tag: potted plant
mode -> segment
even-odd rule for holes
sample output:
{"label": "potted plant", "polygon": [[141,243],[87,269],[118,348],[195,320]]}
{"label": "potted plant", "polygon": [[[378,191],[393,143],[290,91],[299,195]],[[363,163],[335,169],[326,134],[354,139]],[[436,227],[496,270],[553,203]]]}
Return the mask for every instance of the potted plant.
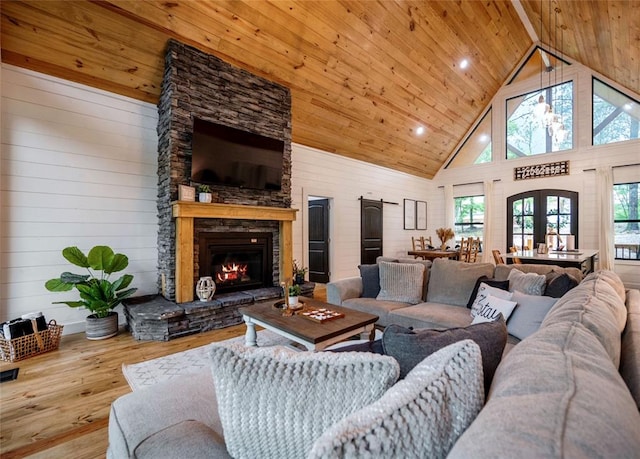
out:
{"label": "potted plant", "polygon": [[436,233],[439,238],[441,242],[441,246],[440,249],[442,250],[446,250],[447,246],[446,242],[451,239],[455,237],[453,230],[450,228],[438,228],[437,230],[436,228]]}
{"label": "potted plant", "polygon": [[71,307],[84,307],[93,313],[87,316],[86,335],[88,339],[105,339],[116,335],[118,331],[118,315],[113,309],[125,299],[137,291],[137,287],[127,289],[134,277],[128,273],[113,281],[108,280],[111,274],[125,269],[128,265],[128,257],[119,253],[115,253],[109,246],[94,246],[86,256],[78,247],[68,247],[62,250],[63,257],[72,264],[87,269],[88,274],[75,274],[68,272],[63,272],[59,278],[51,279],[44,284],[47,290],[54,292],[70,291],[75,287],[80,294],[80,301],[68,301],[54,302],[54,304],[66,304]]}
{"label": "potted plant", "polygon": [[198,190],[199,194],[198,196],[199,202],[207,203],[211,203],[212,201],[212,196],[211,191],[209,185],[198,185]]}
{"label": "potted plant", "polygon": [[298,305],[298,297],[301,293],[301,289],[299,285],[292,285],[288,287],[288,303],[289,307],[294,307]]}
{"label": "potted plant", "polygon": [[305,283],[305,275],[308,269],[309,268],[303,267],[301,267],[298,265],[296,260],[293,260],[293,270],[294,280],[295,284],[299,284],[300,285]]}

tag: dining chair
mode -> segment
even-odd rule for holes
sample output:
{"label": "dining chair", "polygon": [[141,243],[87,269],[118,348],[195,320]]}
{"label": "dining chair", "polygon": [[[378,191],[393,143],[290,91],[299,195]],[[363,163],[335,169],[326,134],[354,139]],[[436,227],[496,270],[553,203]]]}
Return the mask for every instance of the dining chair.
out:
{"label": "dining chair", "polygon": [[500,251],[501,250],[495,249],[491,251],[492,252],[494,259],[496,265],[503,264],[505,264],[504,261],[501,256]]}
{"label": "dining chair", "polygon": [[424,237],[412,237],[412,246],[414,251],[419,250],[425,250],[425,241]]}
{"label": "dining chair", "polygon": [[[519,257],[515,256],[513,256],[512,259],[513,263],[516,264],[520,264],[522,263]],[[516,254],[518,251],[516,247],[510,247],[510,251],[512,254]]]}
{"label": "dining chair", "polygon": [[459,260],[462,261],[466,262],[469,260],[470,252],[470,246],[472,239],[471,237],[467,239],[463,237],[460,242],[459,256]]}
{"label": "dining chair", "polygon": [[474,264],[477,260],[480,249],[480,237],[477,238],[469,238],[469,243],[468,241],[469,248],[466,261]]}

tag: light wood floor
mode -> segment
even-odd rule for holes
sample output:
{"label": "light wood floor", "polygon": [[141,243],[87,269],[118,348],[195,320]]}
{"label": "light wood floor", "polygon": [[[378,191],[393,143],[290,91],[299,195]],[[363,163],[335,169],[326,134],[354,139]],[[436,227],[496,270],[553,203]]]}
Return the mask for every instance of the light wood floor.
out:
{"label": "light wood floor", "polygon": [[[245,331],[244,324],[223,329],[180,338],[170,342],[135,341],[128,332],[122,331],[117,337],[102,341],[90,341],[85,338],[84,333],[63,336],[58,350],[13,363],[0,362],[0,371],[19,367],[18,380],[0,383],[0,457],[4,459],[28,457],[33,458],[72,458],[77,459],[104,458],[108,441],[107,428],[110,405],[118,397],[131,391],[121,371],[122,364],[132,364],[242,335]],[[326,299],[326,291],[321,285],[314,292],[314,298]]]}

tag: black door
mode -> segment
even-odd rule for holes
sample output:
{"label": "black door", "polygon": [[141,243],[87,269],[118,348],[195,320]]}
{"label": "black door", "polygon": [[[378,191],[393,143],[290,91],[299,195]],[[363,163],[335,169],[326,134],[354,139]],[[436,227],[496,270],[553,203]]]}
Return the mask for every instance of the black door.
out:
{"label": "black door", "polygon": [[329,283],[329,199],[321,199],[319,200],[311,200],[308,204],[308,215],[309,221],[308,234],[309,244],[308,248],[309,260],[309,281],[321,283]]}
{"label": "black door", "polygon": [[383,216],[382,201],[376,201],[361,199],[361,264],[375,264],[377,256],[382,256],[383,248]]}

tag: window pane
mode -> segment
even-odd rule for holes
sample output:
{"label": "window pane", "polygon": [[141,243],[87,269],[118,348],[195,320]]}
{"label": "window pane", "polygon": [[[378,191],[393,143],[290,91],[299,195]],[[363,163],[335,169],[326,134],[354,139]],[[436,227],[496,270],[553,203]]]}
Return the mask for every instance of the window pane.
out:
{"label": "window pane", "polygon": [[524,214],[527,215],[534,215],[534,199],[531,197],[524,199]]}
{"label": "window pane", "polygon": [[483,232],[484,212],[484,196],[469,196],[465,197],[459,197],[454,199],[455,205],[455,220],[454,231],[458,240],[463,237],[482,237]]}
{"label": "window pane", "polygon": [[571,212],[571,199],[564,197],[560,197],[560,213],[563,214],[570,214]]}
{"label": "window pane", "polygon": [[614,185],[614,232],[615,254],[615,259],[623,259],[640,260],[640,201],[638,197],[640,185],[640,183],[637,182],[633,183]]}
{"label": "window pane", "polygon": [[[573,149],[573,81],[558,85],[550,87],[507,100],[507,159],[511,159],[551,152]],[[542,105],[543,110],[539,111],[540,96],[544,99]],[[564,132],[566,137],[559,136],[559,132]]]}
{"label": "window pane", "polygon": [[471,134],[455,154],[453,158],[444,168],[465,166],[491,162],[492,158],[492,145],[491,140],[492,136],[491,123],[492,116],[490,108]]}
{"label": "window pane", "polygon": [[593,145],[599,145],[639,138],[640,103],[600,81],[593,78],[593,101],[592,105],[593,117]]}
{"label": "window pane", "polygon": [[554,215],[558,214],[558,197],[556,196],[548,196],[547,199],[547,215]]}
{"label": "window pane", "polygon": [[515,216],[519,216],[523,214],[523,202],[522,200],[518,200],[513,202],[513,215]]}

